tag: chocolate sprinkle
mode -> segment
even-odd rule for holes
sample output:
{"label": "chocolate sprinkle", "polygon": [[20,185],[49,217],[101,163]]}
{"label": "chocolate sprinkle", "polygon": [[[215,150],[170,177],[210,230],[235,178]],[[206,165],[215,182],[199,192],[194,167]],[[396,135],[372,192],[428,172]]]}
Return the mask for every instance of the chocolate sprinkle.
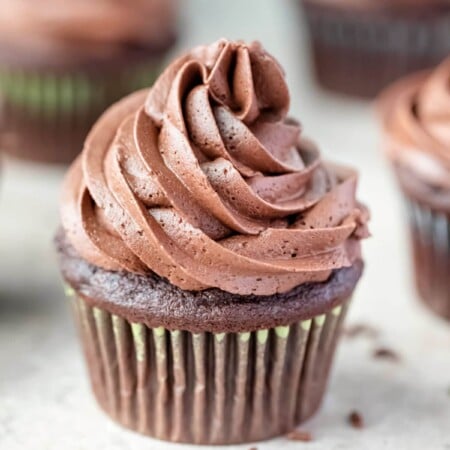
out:
{"label": "chocolate sprinkle", "polygon": [[344,335],[349,338],[364,337],[373,339],[379,336],[379,331],[374,327],[368,324],[359,323],[357,324],[350,325],[344,329]]}
{"label": "chocolate sprinkle", "polygon": [[348,419],[348,421],[352,427],[359,429],[365,428],[364,427],[364,420],[361,414],[357,411],[353,411],[349,414]]}
{"label": "chocolate sprinkle", "polygon": [[401,359],[397,353],[390,349],[385,347],[381,347],[377,349],[376,348],[373,354],[374,358],[376,358],[388,360],[393,362],[397,362]]}
{"label": "chocolate sprinkle", "polygon": [[299,430],[295,430],[287,434],[287,436],[286,436],[288,440],[296,441],[309,442],[313,440],[311,433],[304,431]]}

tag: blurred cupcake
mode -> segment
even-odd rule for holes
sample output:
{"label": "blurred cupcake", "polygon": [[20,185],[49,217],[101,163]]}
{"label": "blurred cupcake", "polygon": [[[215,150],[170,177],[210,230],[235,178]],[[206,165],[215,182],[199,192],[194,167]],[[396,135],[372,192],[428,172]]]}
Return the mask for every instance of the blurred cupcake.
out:
{"label": "blurred cupcake", "polygon": [[315,146],[301,136],[298,123],[288,118],[289,94],[281,67],[260,45],[223,41],[195,49],[172,63],[149,91],[135,93],[109,109],[99,120],[88,137],[82,154],[72,166],[65,181],[62,203],[62,230],[56,239],[63,275],[74,303],[94,393],[104,411],[125,426],[160,439],[201,444],[227,444],[261,440],[287,432],[316,411],[322,399],[341,325],[363,267],[359,240],[366,236],[367,211],[355,201],[357,177],[353,170],[323,163]]}
{"label": "blurred cupcake", "polygon": [[44,0],[30,2],[25,0],[3,0],[0,4],[0,147],[14,156],[37,161],[69,163],[78,154],[88,131],[100,113],[116,100],[137,89],[151,84],[158,74],[162,59],[175,40],[175,2],[170,0],[133,0],[129,2],[120,2],[109,0],[80,0],[76,1]]}
{"label": "blurred cupcake", "polygon": [[415,75],[396,83],[381,96],[381,105],[387,152],[392,162],[407,203],[412,237],[417,285],[421,296],[428,306],[442,316],[450,320],[450,57],[435,70]]}
{"label": "blurred cupcake", "polygon": [[365,97],[373,97],[384,87],[400,77],[423,68],[432,67],[444,58],[450,51],[450,2],[446,0],[299,0],[303,4],[308,24],[316,75],[319,83],[328,89],[347,94]]}

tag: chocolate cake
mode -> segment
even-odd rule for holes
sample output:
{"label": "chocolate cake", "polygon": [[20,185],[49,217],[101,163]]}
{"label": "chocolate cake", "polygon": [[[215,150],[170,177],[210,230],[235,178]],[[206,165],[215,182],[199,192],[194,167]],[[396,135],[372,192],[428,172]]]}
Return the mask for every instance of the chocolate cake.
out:
{"label": "chocolate cake", "polygon": [[289,93],[281,66],[257,43],[221,41],[193,49],[170,64],[150,90],[139,91],[114,105],[102,115],[89,134],[81,155],[71,166],[64,183],[61,210],[62,228],[56,240],[62,273],[73,303],[94,392],[102,408],[122,425],[160,439],[211,445],[250,442],[284,434],[314,413],[321,403],[342,322],[362,271],[361,240],[367,236],[368,210],[356,200],[357,175],[355,170],[323,162],[315,145],[302,136],[299,123],[288,117]]}

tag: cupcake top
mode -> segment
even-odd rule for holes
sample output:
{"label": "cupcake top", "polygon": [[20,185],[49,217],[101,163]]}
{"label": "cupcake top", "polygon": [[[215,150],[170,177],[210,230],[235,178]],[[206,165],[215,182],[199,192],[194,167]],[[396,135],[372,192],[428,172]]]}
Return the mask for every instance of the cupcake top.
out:
{"label": "cupcake top", "polygon": [[203,290],[212,286],[231,293],[265,295],[287,291],[304,283],[328,280],[333,270],[350,266],[360,259],[360,239],[367,236],[367,212],[355,199],[357,176],[353,170],[323,162],[315,145],[302,137],[299,123],[288,118],[289,94],[282,68],[258,43],[247,44],[222,40],[208,46],[198,47],[172,63],[149,91],[137,92],[111,107],[99,120],[87,138],[83,152],[71,167],[64,183],[62,205],[62,223],[67,237],[77,252],[90,263],[112,271],[122,270],[139,273],[154,272],[183,290]]}
{"label": "cupcake top", "polygon": [[389,156],[398,168],[404,187],[420,200],[431,201],[436,204],[450,209],[450,57],[433,71],[421,73],[397,82],[382,94],[380,103],[383,117],[383,123],[387,138],[386,148]]}
{"label": "cupcake top", "polygon": [[75,1],[59,0],[1,0],[0,5],[0,41],[2,46],[25,50],[31,55],[35,52],[42,54],[59,52],[63,58],[66,52],[76,53],[81,51],[98,55],[108,54],[120,51],[122,46],[148,47],[156,49],[165,48],[168,42],[173,41],[176,3],[171,0],[131,0],[126,2],[114,0],[79,0]]}

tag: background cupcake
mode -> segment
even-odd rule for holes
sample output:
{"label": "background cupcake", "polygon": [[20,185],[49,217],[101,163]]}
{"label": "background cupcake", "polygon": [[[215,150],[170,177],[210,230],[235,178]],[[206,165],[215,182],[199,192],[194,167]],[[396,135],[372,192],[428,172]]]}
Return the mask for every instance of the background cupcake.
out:
{"label": "background cupcake", "polygon": [[287,118],[289,95],[281,66],[258,45],[220,41],[210,46],[200,47],[173,62],[150,90],[136,93],[107,110],[90,133],[81,156],[71,167],[65,182],[62,209],[63,230],[57,238],[61,269],[74,303],[94,393],[103,409],[123,425],[160,439],[207,444],[226,444],[260,440],[282,434],[313,414],[321,402],[342,321],[362,270],[360,239],[366,236],[367,211],[354,199],[357,179],[354,170],[322,163],[318,150],[300,135],[299,123]]}
{"label": "background cupcake", "polygon": [[163,57],[175,41],[175,2],[170,0],[134,0],[130,2],[117,2],[109,0],[68,2],[59,0],[40,0],[36,2],[17,0],[5,0],[0,3],[0,95],[2,110],[0,125],[0,146],[9,153],[19,157],[38,161],[55,162],[70,162],[80,150],[87,133],[99,114],[109,105],[126,94],[151,83],[157,75]]}
{"label": "background cupcake", "polygon": [[436,312],[445,318],[450,319],[450,57],[432,72],[422,73],[398,82],[384,93],[381,101],[387,152],[392,162],[407,203],[411,228],[417,286],[423,300]]}
{"label": "background cupcake", "polygon": [[438,64],[450,51],[450,3],[445,0],[300,0],[304,8],[308,25],[316,76],[320,84],[329,89],[348,94],[366,97],[373,97],[384,87],[396,79],[409,73]]}

